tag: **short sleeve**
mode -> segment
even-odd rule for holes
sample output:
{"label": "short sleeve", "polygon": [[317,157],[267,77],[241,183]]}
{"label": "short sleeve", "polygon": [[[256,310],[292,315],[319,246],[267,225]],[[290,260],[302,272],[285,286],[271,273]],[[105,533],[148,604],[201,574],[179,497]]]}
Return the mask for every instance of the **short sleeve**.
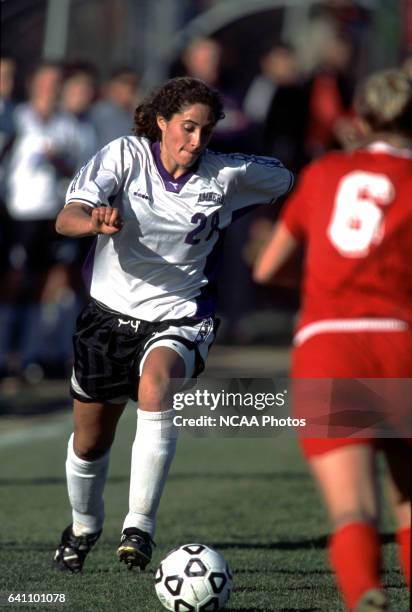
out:
{"label": "short sleeve", "polygon": [[292,172],[284,167],[280,161],[275,158],[270,157],[247,155],[238,155],[239,158],[243,158],[244,162],[241,167],[238,176],[236,193],[233,202],[233,210],[238,211],[246,207],[248,208],[255,205],[273,203],[280,197],[288,193],[292,188],[294,181],[294,176]]}
{"label": "short sleeve", "polygon": [[94,155],[77,173],[71,182],[66,195],[66,205],[73,201],[79,201],[92,206],[105,205],[109,205],[116,195],[121,185],[126,171],[125,156],[125,147],[124,138],[120,138],[108,144]]}

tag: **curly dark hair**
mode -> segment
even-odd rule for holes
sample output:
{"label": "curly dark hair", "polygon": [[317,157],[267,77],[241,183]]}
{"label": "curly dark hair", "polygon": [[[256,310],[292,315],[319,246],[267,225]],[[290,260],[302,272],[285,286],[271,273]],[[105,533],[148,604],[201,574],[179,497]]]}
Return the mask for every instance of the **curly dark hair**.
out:
{"label": "curly dark hair", "polygon": [[168,122],[174,114],[181,112],[187,106],[198,103],[209,106],[213,114],[215,123],[224,117],[222,98],[218,92],[199,79],[188,77],[179,77],[168,80],[163,86],[157,89],[135,109],[133,133],[138,136],[144,136],[152,142],[160,140],[161,132],[157,124],[156,116],[163,116]]}

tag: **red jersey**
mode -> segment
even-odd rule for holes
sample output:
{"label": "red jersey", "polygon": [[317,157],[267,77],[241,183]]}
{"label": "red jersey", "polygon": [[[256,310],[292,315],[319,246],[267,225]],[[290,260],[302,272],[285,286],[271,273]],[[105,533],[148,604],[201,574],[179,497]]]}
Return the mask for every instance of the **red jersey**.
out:
{"label": "red jersey", "polygon": [[380,329],[389,331],[407,329],[412,322],[412,153],[382,143],[374,143],[364,150],[330,153],[309,165],[303,172],[296,190],[289,200],[282,214],[282,220],[295,238],[305,243],[306,250],[302,308],[297,343],[303,342],[309,336],[322,331]]}

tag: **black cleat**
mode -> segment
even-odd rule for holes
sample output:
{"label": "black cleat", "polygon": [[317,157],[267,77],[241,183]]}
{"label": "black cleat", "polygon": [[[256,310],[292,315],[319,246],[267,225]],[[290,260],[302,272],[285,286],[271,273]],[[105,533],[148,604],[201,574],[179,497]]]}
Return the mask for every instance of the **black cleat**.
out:
{"label": "black cleat", "polygon": [[152,546],[155,545],[151,537],[148,533],[136,528],[132,527],[124,529],[121,538],[120,544],[117,550],[119,561],[123,562],[127,565],[128,569],[132,569],[134,567],[138,567],[143,571],[152,558]]}
{"label": "black cleat", "polygon": [[61,571],[69,571],[73,573],[77,573],[81,572],[86,556],[97,541],[101,534],[102,530],[96,533],[79,536],[75,536],[72,530],[72,525],[70,525],[62,532],[61,541],[55,553],[52,564],[55,568]]}

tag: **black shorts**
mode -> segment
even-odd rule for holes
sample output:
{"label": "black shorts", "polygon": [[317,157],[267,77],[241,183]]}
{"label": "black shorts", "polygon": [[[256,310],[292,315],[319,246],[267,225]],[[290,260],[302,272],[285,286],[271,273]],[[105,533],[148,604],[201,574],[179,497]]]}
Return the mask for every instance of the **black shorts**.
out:
{"label": "black shorts", "polygon": [[217,327],[217,320],[211,317],[200,320],[189,318],[156,322],[143,321],[111,310],[93,299],[79,315],[73,340],[74,350],[74,364],[70,390],[72,397],[83,402],[109,402],[113,400],[118,403],[125,401],[129,398],[136,400],[140,375],[143,363],[148,353],[156,346],[168,346],[181,355],[185,362],[187,379],[196,377],[203,371],[208,350],[214,340]]}

